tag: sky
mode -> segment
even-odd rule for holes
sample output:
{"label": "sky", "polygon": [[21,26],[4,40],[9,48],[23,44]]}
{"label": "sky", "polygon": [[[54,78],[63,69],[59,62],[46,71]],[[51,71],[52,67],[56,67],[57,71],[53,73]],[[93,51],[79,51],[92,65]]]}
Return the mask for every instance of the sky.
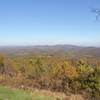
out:
{"label": "sky", "polygon": [[79,45],[77,44],[82,44],[89,45],[87,44],[95,45],[100,44],[100,23],[99,19],[97,22],[95,16],[96,14],[92,12],[91,11],[92,8],[100,8],[100,0],[0,0],[0,45],[45,45],[64,44],[74,44]]}

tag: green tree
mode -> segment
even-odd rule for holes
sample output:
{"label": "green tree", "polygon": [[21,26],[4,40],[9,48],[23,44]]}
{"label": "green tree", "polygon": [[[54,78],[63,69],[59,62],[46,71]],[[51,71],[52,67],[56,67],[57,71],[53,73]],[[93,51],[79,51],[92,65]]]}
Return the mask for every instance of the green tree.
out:
{"label": "green tree", "polygon": [[4,56],[0,56],[0,72],[2,75],[5,71],[4,64]]}

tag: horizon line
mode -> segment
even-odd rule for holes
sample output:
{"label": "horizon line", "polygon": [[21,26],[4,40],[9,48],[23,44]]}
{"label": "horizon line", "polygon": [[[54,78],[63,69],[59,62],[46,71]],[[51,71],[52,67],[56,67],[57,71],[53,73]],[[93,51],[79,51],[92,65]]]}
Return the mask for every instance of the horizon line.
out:
{"label": "horizon line", "polygon": [[4,47],[8,46],[6,47],[10,46],[14,47],[15,46],[51,46],[64,45],[69,45],[76,46],[89,47],[100,47],[100,42],[96,43],[80,43],[76,42],[78,43],[63,43],[49,44],[4,44],[0,45],[0,47]]}

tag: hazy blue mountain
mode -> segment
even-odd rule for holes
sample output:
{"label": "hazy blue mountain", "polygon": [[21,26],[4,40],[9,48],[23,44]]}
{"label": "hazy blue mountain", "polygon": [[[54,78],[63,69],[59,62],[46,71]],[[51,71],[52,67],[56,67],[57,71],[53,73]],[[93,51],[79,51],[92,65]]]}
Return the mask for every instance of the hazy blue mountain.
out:
{"label": "hazy blue mountain", "polygon": [[10,55],[8,56],[14,55],[18,55],[16,56],[21,55],[26,55],[31,54],[29,55],[33,54],[34,55],[39,54],[37,55],[46,54],[53,54],[58,53],[56,54],[62,53],[66,55],[66,54],[73,55],[78,55],[91,56],[100,57],[100,47],[86,47],[71,45],[47,45],[41,46],[43,45],[38,45],[36,46],[0,46],[0,54],[6,55],[6,56]]}

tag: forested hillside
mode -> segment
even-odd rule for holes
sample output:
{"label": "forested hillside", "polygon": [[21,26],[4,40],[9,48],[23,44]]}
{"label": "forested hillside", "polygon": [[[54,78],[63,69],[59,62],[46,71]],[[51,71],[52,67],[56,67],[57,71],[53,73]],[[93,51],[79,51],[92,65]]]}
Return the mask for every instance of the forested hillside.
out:
{"label": "forested hillside", "polygon": [[9,86],[15,87],[21,89],[32,89],[36,88],[39,89],[43,89],[52,91],[65,93],[66,95],[75,94],[81,94],[86,98],[89,100],[99,100],[100,98],[100,60],[99,56],[100,56],[99,50],[100,48],[93,48],[87,47],[89,48],[83,47],[74,46],[66,45],[62,45],[57,46],[48,46],[22,47],[4,47],[0,48],[0,54],[1,52],[0,59],[0,85]]}
{"label": "forested hillside", "polygon": [[0,49],[0,54],[2,54],[8,56],[27,56],[42,55],[46,56],[49,55],[57,55],[55,54],[60,55],[60,54],[63,55],[71,55],[80,56],[84,56],[99,57],[100,59],[100,48],[98,47],[84,47],[80,46],[68,45],[54,45],[52,46],[48,45],[40,46],[42,45],[39,45],[35,46],[1,46]]}

